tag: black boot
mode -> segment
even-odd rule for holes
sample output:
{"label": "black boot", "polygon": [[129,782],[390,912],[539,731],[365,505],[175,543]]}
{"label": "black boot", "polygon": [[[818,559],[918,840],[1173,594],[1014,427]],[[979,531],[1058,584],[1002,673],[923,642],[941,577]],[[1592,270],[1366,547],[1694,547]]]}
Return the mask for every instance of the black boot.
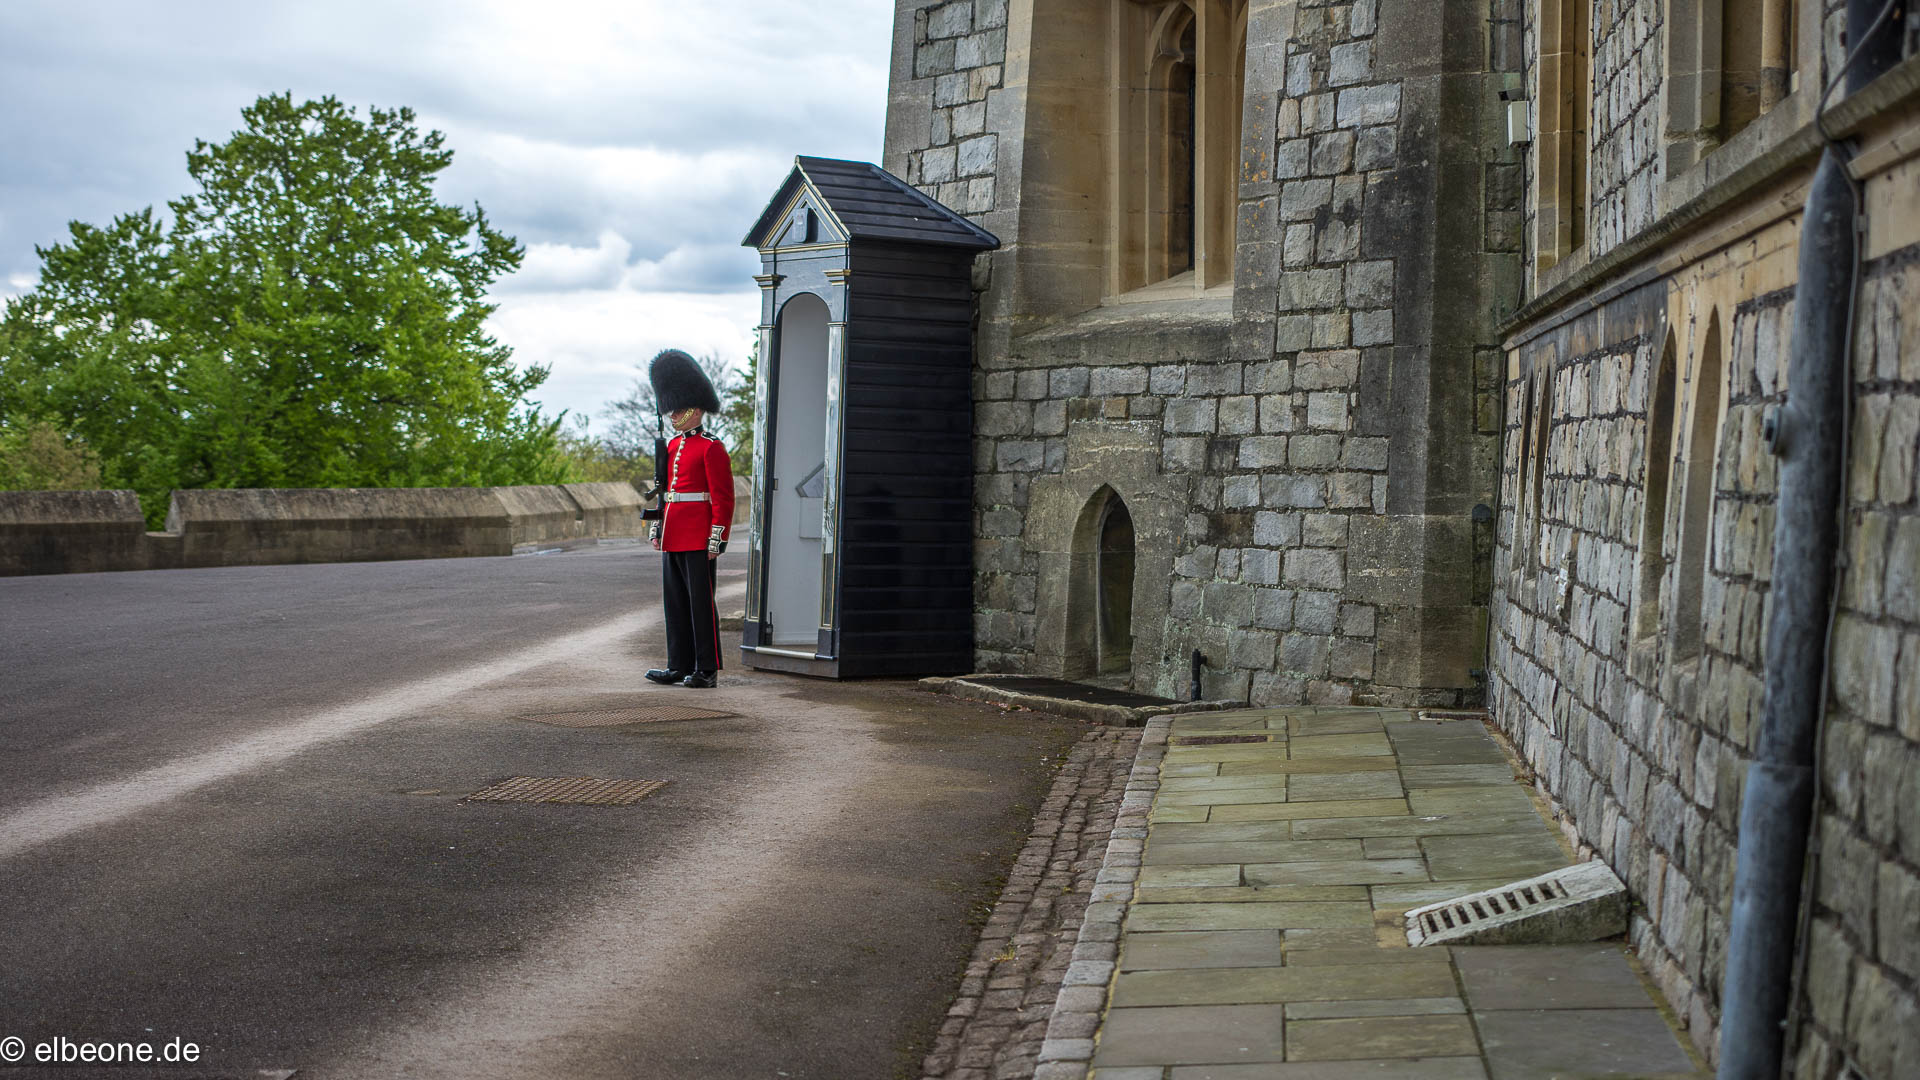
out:
{"label": "black boot", "polygon": [[695,671],[684,678],[681,685],[691,688],[714,688],[717,684],[717,672],[703,672]]}
{"label": "black boot", "polygon": [[688,675],[686,671],[670,669],[650,669],[645,674],[645,678],[654,683],[665,685],[681,684]]}

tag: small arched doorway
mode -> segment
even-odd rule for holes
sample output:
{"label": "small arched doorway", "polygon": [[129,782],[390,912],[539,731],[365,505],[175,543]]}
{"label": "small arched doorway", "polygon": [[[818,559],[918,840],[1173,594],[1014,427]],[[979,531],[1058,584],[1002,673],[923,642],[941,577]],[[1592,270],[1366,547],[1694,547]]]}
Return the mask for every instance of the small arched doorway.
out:
{"label": "small arched doorway", "polygon": [[1115,493],[1110,492],[1101,516],[1095,567],[1097,618],[1097,670],[1101,675],[1130,672],[1133,641],[1132,610],[1135,570],[1135,533],[1131,516],[1123,500]]}

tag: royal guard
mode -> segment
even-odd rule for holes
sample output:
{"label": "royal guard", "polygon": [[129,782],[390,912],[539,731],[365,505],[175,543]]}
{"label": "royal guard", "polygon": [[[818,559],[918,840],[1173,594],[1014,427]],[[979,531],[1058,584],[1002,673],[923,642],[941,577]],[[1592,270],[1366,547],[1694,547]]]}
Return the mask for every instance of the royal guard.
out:
{"label": "royal guard", "polygon": [[652,682],[698,688],[714,688],[721,665],[717,612],[714,599],[717,557],[726,549],[735,502],[730,459],[724,445],[701,426],[706,416],[721,409],[713,385],[687,353],[670,349],[659,353],[650,364],[649,375],[657,406],[679,434],[666,445],[667,475],[660,518],[650,525],[651,546],[663,552],[663,596],[668,646],[667,667],[646,672]]}

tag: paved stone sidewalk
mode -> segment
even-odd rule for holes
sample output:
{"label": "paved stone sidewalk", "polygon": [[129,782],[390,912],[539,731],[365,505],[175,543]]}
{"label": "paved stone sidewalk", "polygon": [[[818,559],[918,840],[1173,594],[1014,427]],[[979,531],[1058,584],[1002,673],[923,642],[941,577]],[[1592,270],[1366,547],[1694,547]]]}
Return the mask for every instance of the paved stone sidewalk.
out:
{"label": "paved stone sidewalk", "polygon": [[1033,1075],[1057,995],[1067,971],[1141,736],[1139,729],[1100,728],[1089,733],[1072,750],[1036,816],[1034,828],[989,919],[966,972],[958,996],[922,1068],[925,1080],[1025,1080]]}
{"label": "paved stone sidewalk", "polygon": [[1154,1080],[1521,1080],[1557,1076],[1693,1076],[1697,1068],[1620,944],[1409,949],[1400,917],[1412,907],[1565,866],[1569,858],[1484,726],[1477,720],[1424,720],[1400,709],[1302,708],[1215,713],[1154,721],[1145,739],[1168,741],[1138,876],[1123,920],[1118,963],[1106,970],[1108,1006],[1095,1038],[1063,1030],[1050,1031],[1035,1080]]}

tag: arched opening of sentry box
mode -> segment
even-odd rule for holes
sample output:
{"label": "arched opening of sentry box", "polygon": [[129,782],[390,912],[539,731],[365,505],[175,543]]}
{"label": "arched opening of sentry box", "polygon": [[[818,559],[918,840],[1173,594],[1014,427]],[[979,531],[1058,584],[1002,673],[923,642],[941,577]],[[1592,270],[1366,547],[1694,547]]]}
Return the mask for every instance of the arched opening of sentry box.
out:
{"label": "arched opening of sentry box", "polygon": [[769,644],[816,646],[821,626],[823,569],[822,551],[827,412],[829,311],[825,302],[811,293],[798,293],[783,306],[779,319],[776,352],[773,361],[773,434],[770,459],[771,493],[767,524],[767,603],[762,632]]}

